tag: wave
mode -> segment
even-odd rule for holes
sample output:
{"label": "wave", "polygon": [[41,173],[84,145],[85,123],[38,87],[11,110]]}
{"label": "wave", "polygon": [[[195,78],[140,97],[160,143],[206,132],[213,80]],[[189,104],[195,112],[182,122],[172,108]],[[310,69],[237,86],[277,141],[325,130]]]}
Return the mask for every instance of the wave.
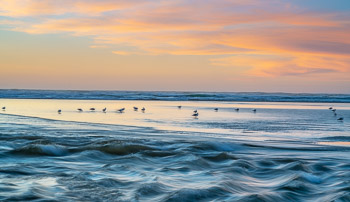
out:
{"label": "wave", "polygon": [[252,92],[179,92],[175,92],[129,91],[85,91],[63,90],[54,91],[50,90],[22,90],[2,89],[0,92],[0,98],[27,99],[64,99],[87,100],[155,100],[178,101],[236,101],[259,102],[311,102],[334,103],[350,103],[350,94],[318,94],[296,93],[274,93]]}
{"label": "wave", "polygon": [[187,188],[181,189],[171,194],[164,199],[164,201],[170,202],[175,201],[173,202],[180,201],[186,202],[197,201],[206,201],[220,197],[222,197],[226,194],[227,195],[228,194],[225,190],[220,187],[209,187],[211,188],[203,189],[193,189]]}
{"label": "wave", "polygon": [[216,155],[210,156],[204,156],[204,158],[210,161],[217,162],[229,160],[237,160],[238,158],[225,152],[222,152]]}
{"label": "wave", "polygon": [[20,155],[33,155],[56,156],[62,156],[68,154],[68,150],[64,147],[59,145],[53,145],[35,144],[31,144],[20,148],[10,151],[10,153]]}
{"label": "wave", "polygon": [[320,139],[332,141],[345,141],[350,142],[350,136],[329,136],[331,137],[326,137],[320,138]]}
{"label": "wave", "polygon": [[[349,169],[349,164],[339,159],[316,157],[323,160],[309,160],[315,158],[313,153],[297,156],[287,147],[285,151],[288,155],[278,154],[269,145],[258,147],[244,143],[232,142],[204,141],[193,142],[189,141],[170,141],[122,140],[114,138],[101,140],[91,139],[89,144],[80,145],[81,140],[72,137],[72,141],[77,141],[75,145],[54,141],[32,141],[21,147],[11,150],[9,154],[27,156],[39,156],[43,158],[49,156],[46,160],[56,162],[56,158],[50,157],[58,157],[60,162],[42,166],[37,164],[37,160],[27,158],[25,162],[34,161],[31,165],[14,167],[8,165],[0,169],[0,174],[10,175],[27,179],[32,175],[34,180],[39,180],[49,172],[57,178],[56,183],[63,187],[69,187],[59,195],[71,197],[70,199],[80,201],[110,200],[127,201],[208,201],[212,200],[221,201],[301,201],[317,199],[323,201],[348,199],[348,185],[345,180],[341,185],[340,179],[348,180],[350,176],[345,171]],[[56,188],[50,189],[40,186],[40,183],[32,183],[36,186],[31,193],[39,199],[45,198],[37,189],[46,189],[50,194],[56,192]],[[325,193],[328,191],[336,190],[337,194]],[[27,199],[28,195],[23,195],[21,200]],[[68,198],[56,198],[59,201]],[[67,165],[60,161],[67,161]],[[12,197],[6,200],[16,199]],[[120,192],[115,192],[117,188]],[[122,192],[127,192],[124,196]]]}
{"label": "wave", "polygon": [[261,141],[243,137],[216,135],[198,132],[179,132],[168,130],[164,131],[151,128],[132,127],[76,122],[60,121],[3,114],[0,117],[2,122],[0,136],[0,201],[24,201],[28,200],[47,201],[350,201],[350,190],[349,186],[350,174],[349,147],[316,144],[317,142],[338,141],[349,142],[349,137],[340,132],[332,132],[328,136],[336,134],[337,136],[323,138],[322,134],[312,139],[285,138]]}
{"label": "wave", "polygon": [[[308,144],[303,144],[291,142],[285,142],[277,146],[274,142],[266,142],[262,146],[259,142],[255,143],[253,142],[247,143],[211,141],[200,141],[194,144],[186,142],[180,143],[149,143],[141,141],[118,139],[98,141],[99,142],[87,142],[83,143],[74,137],[69,141],[52,143],[52,140],[56,140],[51,138],[51,141],[44,138],[37,139],[20,135],[18,136],[11,137],[11,140],[23,140],[30,141],[28,144],[18,148],[12,149],[9,148],[7,152],[16,155],[43,156],[64,156],[74,153],[78,153],[86,151],[98,151],[106,154],[122,156],[139,153],[146,157],[157,158],[180,156],[187,152],[211,152],[198,158],[187,160],[192,163],[207,164],[207,161],[216,163],[233,160],[237,160],[235,164],[243,164],[239,167],[255,167],[250,162],[240,161],[238,157],[232,154],[232,152],[246,151],[254,149],[262,150],[301,151],[305,152],[308,151],[348,151],[349,147],[333,146],[316,144],[312,143]],[[293,170],[295,166],[299,169],[304,166],[297,164],[293,166],[285,159],[288,166],[292,166],[288,169]],[[271,166],[276,162],[261,162],[261,166]],[[9,140],[5,136],[3,139]]]}
{"label": "wave", "polygon": [[152,156],[168,156],[167,152],[163,153],[159,152],[157,153],[159,154],[151,153],[150,152],[156,149],[145,145],[137,144],[126,144],[122,143],[120,144],[98,145],[94,145],[78,147],[69,147],[61,145],[55,144],[38,144],[34,143],[34,144],[31,143],[22,147],[11,150],[9,153],[16,155],[40,156],[63,156],[74,153],[88,151],[99,151],[107,154],[118,155],[127,155],[142,152],[148,152],[147,155]]}
{"label": "wave", "polygon": [[80,151],[91,150],[95,150],[110,154],[117,155],[126,155],[131,154],[138,153],[142,151],[146,151],[155,150],[149,146],[132,144],[133,145],[110,145],[93,147],[89,147],[75,150],[75,149],[70,151]]}

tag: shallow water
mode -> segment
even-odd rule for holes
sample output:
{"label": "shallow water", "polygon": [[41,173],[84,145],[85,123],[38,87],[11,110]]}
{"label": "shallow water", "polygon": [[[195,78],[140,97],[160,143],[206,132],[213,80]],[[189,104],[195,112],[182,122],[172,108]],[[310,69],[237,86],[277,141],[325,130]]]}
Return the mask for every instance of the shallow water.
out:
{"label": "shallow water", "polygon": [[[44,100],[8,99],[0,99],[0,105],[8,107],[0,113],[0,200],[19,201],[31,200],[42,201],[230,201],[350,201],[350,154],[350,104],[304,103],[278,103],[162,101]],[[145,113],[133,110],[132,106],[146,107]],[[191,116],[194,109],[198,109],[200,118],[196,119]],[[330,105],[337,109],[337,117],[328,109]],[[125,113],[117,113],[116,109],[126,107]],[[88,111],[92,107],[96,107],[95,113]],[[77,112],[76,108],[83,108],[85,112]],[[344,121],[337,121],[340,116],[344,117]],[[100,112],[106,106],[107,113]],[[57,109],[62,109],[62,113],[58,114]],[[241,109],[237,112],[233,109],[237,107]],[[215,107],[219,108],[218,112],[213,111]],[[255,114],[251,109],[258,109]]]}

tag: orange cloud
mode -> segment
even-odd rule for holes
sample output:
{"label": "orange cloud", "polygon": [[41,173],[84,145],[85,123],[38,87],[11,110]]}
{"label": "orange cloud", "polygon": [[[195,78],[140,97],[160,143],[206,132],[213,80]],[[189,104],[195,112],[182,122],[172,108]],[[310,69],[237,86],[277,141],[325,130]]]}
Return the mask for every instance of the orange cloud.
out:
{"label": "orange cloud", "polygon": [[[78,36],[88,36],[94,39],[95,44],[91,45],[92,48],[115,47],[114,54],[123,55],[138,54],[159,55],[163,54],[182,55],[207,55],[212,65],[244,69],[247,74],[260,76],[293,75],[304,75],[343,72],[349,73],[350,62],[347,58],[350,54],[350,46],[348,33],[350,33],[350,21],[343,17],[340,13],[308,11],[300,7],[277,0],[269,3],[256,0],[242,1],[231,1],[227,0],[215,1],[187,1],[183,0],[175,1],[162,1],[90,0],[86,1],[80,0],[45,1],[31,0],[0,0],[1,6],[0,15],[10,18],[0,24],[9,24],[12,20],[18,22],[12,24],[11,30],[24,32],[32,34],[66,33]],[[27,17],[33,20],[26,21]]]}
{"label": "orange cloud", "polygon": [[129,1],[125,0],[104,0],[100,1],[96,0],[62,0],[58,1],[54,0],[44,0],[46,1],[38,0],[0,0],[1,7],[0,8],[0,15],[8,16],[13,17],[29,17],[44,16],[46,15],[51,16],[55,16],[65,14],[81,14],[89,16],[90,15],[96,15],[101,13],[110,11],[123,9],[131,7],[142,3],[144,1],[138,0]]}
{"label": "orange cloud", "polygon": [[111,52],[117,55],[130,55],[131,53],[130,52],[120,51],[113,51]]}
{"label": "orange cloud", "polygon": [[347,57],[331,57],[316,55],[303,55],[293,56],[295,57],[276,55],[240,55],[228,57],[211,59],[212,65],[223,66],[231,66],[246,69],[245,73],[248,75],[252,75],[261,77],[292,76],[299,76],[303,75],[307,76],[311,74],[336,73],[350,73],[350,59]]}

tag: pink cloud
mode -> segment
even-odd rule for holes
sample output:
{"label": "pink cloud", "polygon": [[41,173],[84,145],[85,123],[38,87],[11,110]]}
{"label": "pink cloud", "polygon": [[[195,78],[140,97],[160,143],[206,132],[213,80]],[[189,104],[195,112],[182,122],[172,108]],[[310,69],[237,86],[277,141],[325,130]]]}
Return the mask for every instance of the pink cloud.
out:
{"label": "pink cloud", "polygon": [[[117,0],[90,0],[86,1],[80,0],[45,1],[33,0],[0,0],[1,6],[0,15],[5,16],[10,19],[0,22],[0,24],[11,24],[11,30],[24,32],[32,34],[65,33],[77,36],[88,36],[94,39],[95,43],[90,47],[116,46],[114,53],[119,55],[140,54],[158,55],[162,54],[185,55],[205,55],[215,57],[210,60],[211,64],[235,68],[244,67],[246,73],[259,76],[324,74],[334,72],[349,72],[350,61],[346,59],[350,54],[350,45],[349,41],[350,23],[341,13],[309,12],[293,4],[278,0],[264,2],[255,0],[243,1],[215,0],[173,1],[153,1],[139,0],[135,1]],[[33,20],[27,21],[27,17]]]}

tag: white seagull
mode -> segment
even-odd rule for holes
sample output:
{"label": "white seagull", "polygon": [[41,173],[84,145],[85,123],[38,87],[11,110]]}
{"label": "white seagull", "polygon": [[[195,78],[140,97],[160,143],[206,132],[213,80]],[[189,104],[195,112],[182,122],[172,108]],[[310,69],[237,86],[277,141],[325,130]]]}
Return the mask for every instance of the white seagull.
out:
{"label": "white seagull", "polygon": [[133,107],[134,111],[138,111],[138,107],[134,107],[136,106]]}
{"label": "white seagull", "polygon": [[196,119],[198,117],[199,113],[197,113],[199,112],[195,113],[191,116],[194,116]]}

